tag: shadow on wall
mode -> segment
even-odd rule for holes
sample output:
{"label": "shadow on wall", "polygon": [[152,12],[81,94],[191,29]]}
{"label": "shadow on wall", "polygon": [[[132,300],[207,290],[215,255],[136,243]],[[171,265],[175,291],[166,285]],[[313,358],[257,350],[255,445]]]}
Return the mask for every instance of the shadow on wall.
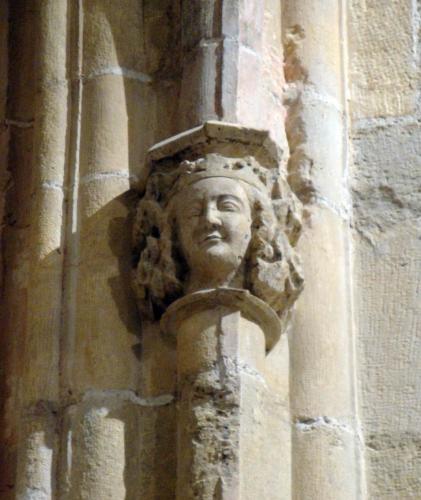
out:
{"label": "shadow on wall", "polygon": [[[113,200],[119,202],[127,208],[128,214],[126,218],[122,217],[116,217],[109,219],[108,230],[108,240],[109,246],[118,263],[118,275],[108,278],[108,283],[121,320],[125,325],[128,331],[134,335],[139,336],[140,332],[139,324],[141,320],[137,313],[137,308],[135,298],[131,287],[132,257],[132,228],[134,213],[138,198],[137,193],[133,190],[129,190]],[[101,218],[100,210],[97,217]]]}

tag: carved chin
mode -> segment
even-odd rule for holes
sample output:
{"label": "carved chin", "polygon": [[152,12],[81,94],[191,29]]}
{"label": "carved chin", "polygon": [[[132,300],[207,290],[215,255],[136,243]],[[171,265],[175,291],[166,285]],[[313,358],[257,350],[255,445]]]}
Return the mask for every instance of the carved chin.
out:
{"label": "carved chin", "polygon": [[221,243],[219,244],[210,245],[205,248],[201,248],[194,257],[194,261],[192,261],[190,267],[199,271],[199,273],[214,275],[212,274],[220,275],[221,271],[229,273],[239,268],[242,262],[242,256],[238,255],[238,253],[232,252],[232,249],[226,244]]}
{"label": "carved chin", "polygon": [[201,253],[204,255],[217,255],[226,254],[230,253],[230,249],[229,246],[222,241],[220,240],[210,240],[203,243],[202,242],[201,249]]}

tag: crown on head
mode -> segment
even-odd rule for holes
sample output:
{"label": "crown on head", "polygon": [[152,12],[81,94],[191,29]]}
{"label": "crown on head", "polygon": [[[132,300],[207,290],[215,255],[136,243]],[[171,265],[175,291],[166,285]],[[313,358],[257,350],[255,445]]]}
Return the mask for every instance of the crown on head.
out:
{"label": "crown on head", "polygon": [[[160,193],[164,203],[184,188],[202,179],[217,177],[224,177],[242,181],[262,191],[270,192],[274,182],[279,178],[283,152],[266,131],[247,128],[221,122],[206,122],[205,124],[185,132],[153,146],[148,153],[148,160],[151,177],[159,182],[155,187]],[[174,171],[174,161],[178,165]]]}

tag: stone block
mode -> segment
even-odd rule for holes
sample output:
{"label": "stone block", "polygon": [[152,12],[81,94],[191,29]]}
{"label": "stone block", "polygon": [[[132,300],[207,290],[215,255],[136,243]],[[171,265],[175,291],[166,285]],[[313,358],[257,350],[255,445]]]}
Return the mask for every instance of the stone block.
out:
{"label": "stone block", "polygon": [[348,8],[349,76],[351,100],[350,107],[354,119],[372,117],[408,114],[415,110],[417,93],[416,82],[418,75],[418,56],[414,48],[414,39],[417,35],[417,27],[412,0],[383,0],[379,2],[368,2],[364,0],[352,0]]}
{"label": "stone block", "polygon": [[289,341],[290,349],[291,411],[293,416],[302,417],[317,415],[327,415],[338,419],[347,418],[352,414],[351,379],[351,363],[349,349],[350,342],[347,275],[342,271],[347,262],[347,250],[343,233],[346,223],[337,215],[327,208],[314,206],[309,209],[307,224],[298,244],[298,250],[302,258],[303,272],[305,276],[305,288],[297,302]]}
{"label": "stone block", "polygon": [[[238,40],[240,44],[246,47],[250,51],[255,52],[258,56],[261,52],[263,38],[262,33],[262,29],[264,21],[264,14],[267,7],[264,2],[254,0],[248,2],[238,1],[238,15],[234,10],[231,14],[234,20],[238,16]],[[230,10],[231,6],[227,4],[226,9]]]}
{"label": "stone block", "polygon": [[279,71],[279,67],[283,67],[284,63],[282,32],[282,22],[281,4],[275,0],[265,1],[263,21],[263,27],[261,55],[262,60],[261,79],[261,103],[260,118],[261,122],[260,127],[268,129],[273,137],[283,149],[287,150],[287,141],[285,135],[285,108],[283,100],[285,89],[285,78],[284,71]]}
{"label": "stone block", "polygon": [[117,10],[114,0],[89,0],[84,2],[83,71],[84,76],[89,77],[100,74],[105,74],[120,70],[128,72],[132,78],[151,82],[157,72],[170,75],[178,71],[177,64],[179,57],[177,53],[180,14],[178,5],[170,0],[148,0],[142,3],[135,0],[124,0],[120,2]]}
{"label": "stone block", "polygon": [[421,201],[419,193],[419,180],[421,176],[421,134],[418,122],[406,124],[394,124],[387,126],[364,128],[355,130],[353,138],[354,156],[352,170],[352,194],[354,210],[354,224],[357,231],[365,238],[376,246],[403,223],[412,222],[415,228],[421,212]]}
{"label": "stone block", "polygon": [[135,346],[140,363],[139,369],[140,373],[139,378],[139,392],[147,397],[149,396],[153,397],[162,394],[173,394],[176,389],[176,348],[175,341],[162,334],[159,323],[142,322],[142,331],[140,343]]}
{"label": "stone block", "polygon": [[43,188],[37,190],[33,196],[32,213],[37,213],[37,220],[33,221],[26,243],[31,250],[28,257],[26,300],[27,309],[25,314],[27,332],[25,342],[21,347],[20,354],[26,368],[24,377],[21,381],[20,394],[21,400],[26,403],[33,403],[40,399],[56,401],[58,397],[58,383],[59,333],[61,325],[62,263],[62,251],[61,230],[63,203],[63,190],[55,188]]}
{"label": "stone block", "polygon": [[[243,45],[239,45],[237,49],[238,53],[237,60],[229,61],[235,66],[231,70],[237,72],[236,107],[236,118],[240,124],[245,126],[265,129],[266,125],[262,119],[262,92],[256,90],[262,88],[261,81],[262,64],[261,55],[251,51]],[[235,96],[226,95],[227,101],[232,100]]]}
{"label": "stone block", "polygon": [[268,430],[266,417],[267,403],[267,389],[263,378],[257,373],[249,373],[245,370],[239,374],[239,397],[241,402],[239,422],[239,444],[238,448],[239,460],[239,473],[240,485],[238,498],[251,500],[260,496],[264,498],[270,496],[270,480],[267,473],[268,464],[267,459],[270,455],[267,454],[265,434]]}
{"label": "stone block", "polygon": [[37,48],[43,57],[37,59],[38,79],[38,83],[44,85],[53,85],[58,82],[64,83],[67,77],[67,66],[66,61],[68,48],[67,44],[68,28],[68,3],[64,0],[56,0],[52,1],[46,1],[39,4],[39,23],[37,31],[39,45]]}
{"label": "stone block", "polygon": [[[143,3],[143,10],[144,21],[143,25],[144,35],[144,53],[145,69],[148,75],[163,76],[167,82],[173,82],[178,79],[180,75],[181,45],[181,5],[177,2],[170,0],[148,0]],[[161,78],[156,78],[157,83]]]}
{"label": "stone block", "polygon": [[135,81],[119,76],[112,76],[108,75],[91,80],[85,82],[83,91],[80,164],[80,176],[82,180],[85,176],[100,172],[110,173],[130,170],[135,177],[142,174],[143,161],[145,152],[154,140],[155,106],[155,99],[150,88],[141,82]]}
{"label": "stone block", "polygon": [[261,464],[261,466],[256,464],[256,468],[264,479],[262,486],[263,494],[269,499],[272,495],[278,500],[290,500],[292,496],[291,459],[292,455],[291,434],[291,425],[288,393],[281,387],[272,390],[271,388],[265,391],[265,397],[262,403],[265,415],[265,426],[262,439],[263,439],[262,449],[264,453]]}
{"label": "stone block", "polygon": [[202,42],[214,40],[221,36],[222,22],[222,15],[220,11],[217,7],[217,2],[214,0],[206,0],[202,2],[183,3],[181,12],[182,16],[182,44],[183,50],[187,53],[196,48]]}
{"label": "stone block", "polygon": [[354,299],[356,312],[358,369],[360,409],[364,432],[369,496],[376,499],[415,498],[420,490],[421,444],[421,428],[419,416],[421,409],[418,388],[421,382],[421,342],[420,333],[421,317],[419,303],[419,285],[421,278],[421,250],[420,229],[414,218],[406,216],[406,220],[388,229],[371,243],[365,237],[356,234],[354,238]]}
{"label": "stone block", "polygon": [[47,183],[62,186],[65,181],[65,175],[68,145],[67,141],[68,107],[69,92],[68,91],[67,82],[59,82],[42,89],[38,92],[35,106],[34,139],[35,160],[37,164],[37,182],[42,183]]}
{"label": "stone block", "polygon": [[311,184],[315,197],[324,200],[339,212],[345,213],[348,206],[348,197],[345,181],[345,161],[342,145],[344,141],[343,120],[343,115],[341,111],[333,100],[325,100],[307,89],[301,94],[299,106],[291,111],[288,117],[295,125],[288,131],[289,144],[292,156],[290,162],[290,182],[300,196],[305,196],[305,192],[300,191],[301,184],[307,180]]}
{"label": "stone block", "polygon": [[[342,71],[342,57],[339,4],[334,0],[326,0],[322,9],[319,0],[305,0],[301,3],[289,2],[282,14],[284,28],[286,65],[285,69],[287,81],[294,83],[298,81],[302,81],[322,95],[333,99],[341,104],[343,98]],[[297,74],[298,66],[300,69]]]}
{"label": "stone block", "polygon": [[289,352],[288,331],[283,334],[278,342],[270,352],[266,356],[263,372],[266,382],[281,398],[285,403],[289,403]]}
{"label": "stone block", "polygon": [[61,492],[63,499],[93,498],[102,498],[135,500],[139,498],[156,498],[169,499],[174,498],[175,482],[175,412],[174,405],[155,407],[143,407],[140,399],[128,391],[117,392],[106,391],[86,394],[83,402],[68,409],[64,422],[64,433],[62,437],[64,449],[62,456],[61,473],[63,488]]}
{"label": "stone block", "polygon": [[79,199],[80,221],[80,235],[73,235],[79,248],[76,266],[77,280],[71,301],[71,313],[76,323],[68,325],[69,331],[65,353],[69,387],[79,392],[88,388],[111,389],[136,388],[138,361],[132,347],[138,340],[140,324],[133,295],[131,291],[131,230],[129,213],[130,195],[124,194],[128,187],[128,179],[116,177],[106,177],[81,185]]}
{"label": "stone block", "polygon": [[57,423],[57,413],[53,406],[46,402],[40,402],[27,410],[20,424],[20,442],[16,490],[16,498],[20,500],[31,499],[42,500],[54,497],[56,492],[56,484],[54,480],[56,469],[56,463],[58,448]]}
{"label": "stone block", "polygon": [[219,355],[220,316],[214,311],[206,310],[195,314],[183,321],[182,328],[177,334],[177,367],[181,378],[197,375],[198,373],[210,370],[218,363]]}
{"label": "stone block", "polygon": [[[325,417],[321,417],[307,422],[297,422],[293,429],[294,456],[292,466],[293,500],[306,500],[312,498],[323,498],[323,500],[352,500],[359,498],[358,485],[355,481],[355,471],[354,454],[348,450],[354,449],[354,434],[344,425],[330,420]],[[308,453],[309,448],[313,451]]]}
{"label": "stone block", "polygon": [[145,65],[144,48],[145,44],[144,35],[144,23],[142,3],[135,0],[121,0],[117,9],[114,0],[87,0],[83,5],[84,30],[83,39],[83,72],[85,76],[93,75],[108,69],[120,67],[140,72],[145,71]]}
{"label": "stone block", "polygon": [[420,445],[421,427],[419,419],[421,408],[418,388],[421,382],[421,354],[419,293],[421,253],[420,226],[421,204],[419,193],[419,181],[421,174],[421,136],[418,122],[402,124],[397,122],[377,126],[375,122],[364,128],[356,128],[353,137],[354,163],[352,168],[353,180],[354,227],[353,240],[354,298],[358,368],[360,410],[364,433],[367,482],[369,497],[375,499],[416,498],[420,489]]}
{"label": "stone block", "polygon": [[378,433],[374,430],[366,435],[365,441],[366,447],[366,454],[368,491],[369,497],[375,500],[393,500],[397,498],[404,500],[417,498],[421,489],[421,480],[419,471],[421,470],[421,435],[418,429],[414,427],[415,432],[396,432],[395,427],[386,433]]}
{"label": "stone block", "polygon": [[218,80],[218,64],[220,48],[220,42],[216,41],[212,41],[202,47],[198,47],[184,56],[183,61],[183,75],[181,87],[179,104],[180,118],[180,131],[184,131],[201,124],[207,120],[215,120],[222,114],[220,98],[217,93],[218,91],[215,84]]}

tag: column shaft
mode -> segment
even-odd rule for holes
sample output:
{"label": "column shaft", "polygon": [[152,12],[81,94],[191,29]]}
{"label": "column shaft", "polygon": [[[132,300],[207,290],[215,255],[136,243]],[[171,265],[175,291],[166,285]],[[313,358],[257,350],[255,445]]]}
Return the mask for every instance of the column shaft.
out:
{"label": "column shaft", "polygon": [[348,227],[347,155],[346,144],[347,137],[344,59],[342,40],[344,36],[344,19],[340,1],[301,0],[297,1],[285,1],[283,14],[286,61],[286,76],[289,87],[289,110],[286,124],[291,153],[289,165],[290,182],[305,204],[307,219],[298,247],[303,260],[306,287],[297,307],[293,332],[290,338],[291,365],[290,380],[292,418],[294,427],[292,473],[294,499],[322,498],[335,500],[360,498],[357,454],[358,438],[356,413],[350,291],[348,275],[350,269]]}
{"label": "column shaft", "polygon": [[20,426],[17,489],[18,498],[26,498],[37,491],[46,498],[54,494],[57,451],[57,441],[55,437],[55,423],[59,393],[59,369],[63,268],[63,258],[64,190],[67,144],[68,81],[67,76],[67,0],[46,0],[36,5],[36,63],[35,74],[36,88],[32,166],[31,178],[26,180],[31,184],[30,228],[26,244],[30,252],[26,257],[29,271],[26,293],[26,333],[24,342],[19,348],[19,362],[24,368],[21,375],[18,394],[22,421]]}

